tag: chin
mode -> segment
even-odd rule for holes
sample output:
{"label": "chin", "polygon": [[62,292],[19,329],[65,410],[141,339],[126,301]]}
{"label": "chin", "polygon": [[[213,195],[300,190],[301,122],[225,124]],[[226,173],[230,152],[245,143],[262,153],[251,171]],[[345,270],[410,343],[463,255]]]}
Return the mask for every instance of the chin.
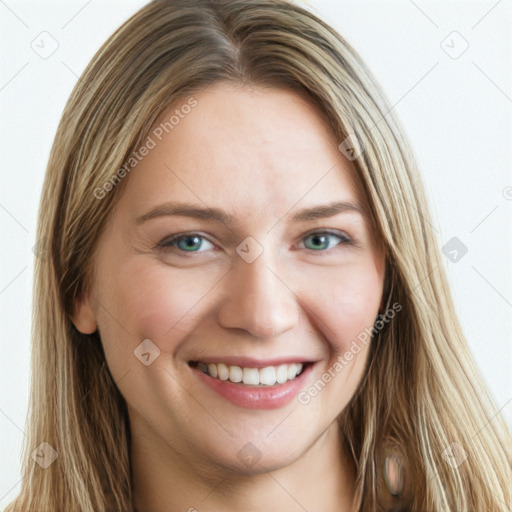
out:
{"label": "chin", "polygon": [[[304,451],[296,451],[292,454],[287,450],[277,449],[272,452],[264,451],[252,447],[256,445],[245,444],[242,448],[236,455],[235,458],[225,459],[220,462],[224,469],[231,473],[243,476],[253,476],[283,469],[293,463],[303,455]],[[250,454],[249,454],[253,450],[252,459]]]}
{"label": "chin", "polygon": [[212,464],[230,473],[248,476],[271,472],[284,468],[296,461],[307,452],[309,448],[314,442],[313,438],[309,441],[310,436],[305,436],[303,432],[295,436],[282,432],[274,439],[269,438],[266,431],[255,432],[253,436],[237,436],[225,443],[215,443],[212,447],[204,446],[205,451]]}

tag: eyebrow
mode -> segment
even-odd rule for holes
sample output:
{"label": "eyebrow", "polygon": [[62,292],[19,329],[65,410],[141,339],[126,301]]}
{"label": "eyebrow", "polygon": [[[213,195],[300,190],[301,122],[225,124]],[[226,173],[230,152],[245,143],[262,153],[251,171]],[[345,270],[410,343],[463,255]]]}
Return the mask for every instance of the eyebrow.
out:
{"label": "eyebrow", "polygon": [[[173,203],[169,202],[158,206],[145,214],[136,219],[137,225],[152,219],[165,216],[185,216],[201,220],[212,221],[227,225],[231,225],[231,216],[225,211],[219,208],[201,207],[185,203]],[[356,203],[341,201],[337,201],[328,204],[316,206],[299,210],[290,218],[294,222],[301,222],[314,220],[331,217],[340,213],[353,212],[364,215],[362,208]]]}

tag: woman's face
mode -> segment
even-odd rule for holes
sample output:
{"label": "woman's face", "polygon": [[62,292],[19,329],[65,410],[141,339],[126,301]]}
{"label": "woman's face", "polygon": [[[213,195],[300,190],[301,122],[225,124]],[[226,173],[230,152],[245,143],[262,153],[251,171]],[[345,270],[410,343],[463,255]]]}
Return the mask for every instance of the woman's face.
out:
{"label": "woman's face", "polygon": [[[172,107],[155,125],[138,164],[131,171],[115,211],[99,241],[95,255],[94,276],[88,293],[76,304],[75,325],[83,332],[92,332],[98,327],[110,371],[128,405],[132,436],[161,453],[180,458],[197,467],[221,467],[243,473],[260,472],[290,464],[318,442],[350,400],[362,378],[369,347],[363,342],[378,313],[383,289],[384,259],[372,234],[362,198],[353,179],[355,171],[313,107],[297,94],[286,90],[239,88],[220,83],[194,96],[193,108]],[[161,125],[177,114],[165,131]]]}

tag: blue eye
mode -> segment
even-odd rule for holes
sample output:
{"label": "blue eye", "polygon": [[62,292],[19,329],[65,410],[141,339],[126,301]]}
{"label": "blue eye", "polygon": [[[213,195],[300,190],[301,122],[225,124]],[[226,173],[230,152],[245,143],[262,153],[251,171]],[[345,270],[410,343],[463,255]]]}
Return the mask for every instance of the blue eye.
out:
{"label": "blue eye", "polygon": [[[189,233],[170,237],[157,244],[157,247],[165,249],[170,248],[178,249],[180,252],[189,253],[205,252],[215,246],[203,236],[197,233]],[[317,231],[308,235],[303,238],[305,248],[312,251],[319,252],[324,252],[341,244],[351,244],[352,240],[341,233],[336,233],[328,231]],[[205,243],[211,246],[204,248]]]}
{"label": "blue eye", "polygon": [[[315,251],[322,251],[330,249],[334,247],[340,243],[350,243],[351,241],[348,237],[338,234],[327,231],[320,231],[311,234],[304,238],[305,241],[310,240],[312,242],[311,246],[305,248]],[[333,239],[338,239],[338,243],[334,242],[333,244]]]}
{"label": "blue eye", "polygon": [[203,241],[212,244],[206,240],[206,238],[202,236],[195,233],[191,233],[193,234],[188,234],[175,236],[170,238],[163,241],[158,244],[159,247],[176,247],[184,252],[204,252],[197,250],[203,246]]}

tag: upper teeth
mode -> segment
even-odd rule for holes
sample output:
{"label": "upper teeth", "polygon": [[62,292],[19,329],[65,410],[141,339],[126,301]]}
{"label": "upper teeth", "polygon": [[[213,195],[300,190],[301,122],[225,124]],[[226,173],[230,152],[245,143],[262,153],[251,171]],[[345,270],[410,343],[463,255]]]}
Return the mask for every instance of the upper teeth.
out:
{"label": "upper teeth", "polygon": [[236,366],[232,366],[221,363],[209,363],[211,364],[198,363],[198,368],[213,377],[222,380],[229,380],[235,383],[241,383],[249,385],[265,385],[270,386],[284,383],[289,380],[293,380],[302,371],[303,363],[284,364],[277,366],[270,366],[263,368],[248,368]]}

